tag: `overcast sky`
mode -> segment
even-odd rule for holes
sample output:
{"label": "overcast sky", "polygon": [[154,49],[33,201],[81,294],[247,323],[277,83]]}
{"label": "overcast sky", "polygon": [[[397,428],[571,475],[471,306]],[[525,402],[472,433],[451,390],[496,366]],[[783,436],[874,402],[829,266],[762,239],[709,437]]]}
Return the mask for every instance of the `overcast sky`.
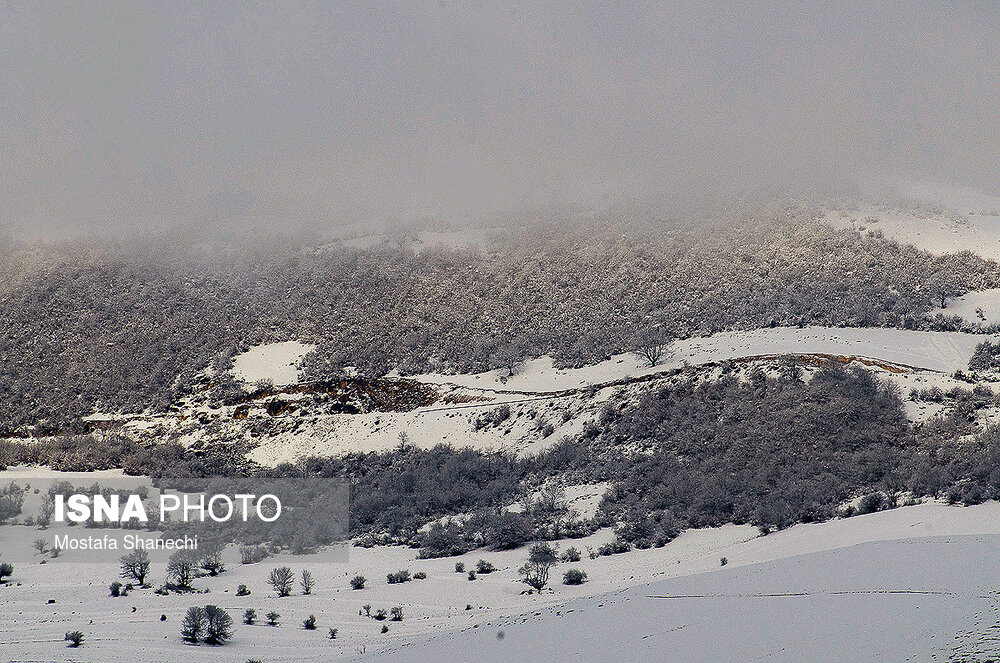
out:
{"label": "overcast sky", "polygon": [[766,3],[729,7],[719,3],[461,3],[416,1],[389,4],[360,2],[236,4],[164,2],[17,4],[0,8],[0,187],[0,230],[50,236],[186,227],[299,228],[426,213],[450,215],[537,206],[593,206],[637,199],[665,200],[742,195],[747,192],[810,191],[863,178],[928,177],[997,191],[999,143],[996,112],[1000,104],[1000,9],[988,2],[953,7],[907,2],[875,9]]}

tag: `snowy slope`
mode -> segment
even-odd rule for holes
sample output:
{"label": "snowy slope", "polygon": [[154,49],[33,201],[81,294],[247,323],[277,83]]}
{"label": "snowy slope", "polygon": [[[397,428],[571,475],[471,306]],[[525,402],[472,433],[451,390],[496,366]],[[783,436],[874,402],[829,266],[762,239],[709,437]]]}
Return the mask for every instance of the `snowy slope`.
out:
{"label": "snowy slope", "polygon": [[987,325],[994,324],[1000,324],[1000,289],[989,289],[984,291],[970,292],[960,297],[948,299],[946,308],[932,309],[931,314],[939,313],[946,315],[957,315],[969,322]]}
{"label": "snowy slope", "polygon": [[296,341],[288,341],[257,346],[233,358],[232,374],[250,384],[260,380],[271,380],[275,386],[285,386],[297,383],[299,378],[297,365],[305,355],[315,347]]}
{"label": "snowy slope", "polygon": [[[197,394],[178,403],[170,413],[118,416],[113,423],[132,438],[151,443],[173,438],[188,446],[219,438],[243,440],[253,447],[250,458],[268,467],[312,455],[333,455],[395,448],[403,440],[422,448],[444,444],[525,454],[538,451],[566,436],[578,435],[620,385],[630,380],[667,379],[682,366],[702,367],[726,360],[747,360],[737,368],[741,372],[754,366],[773,367],[776,356],[791,354],[816,359],[823,357],[850,357],[899,382],[904,393],[936,386],[946,391],[963,384],[946,377],[955,371],[965,369],[976,345],[990,336],[942,332],[926,332],[883,329],[800,327],[731,332],[674,341],[662,363],[650,369],[634,354],[619,354],[601,363],[574,369],[555,369],[549,357],[528,360],[514,376],[507,379],[501,371],[459,375],[428,374],[414,377],[420,388],[430,387],[435,397],[426,405],[392,412],[364,409],[354,414],[331,408],[329,403],[294,388],[244,404],[214,407]],[[262,346],[238,358],[237,365],[248,376],[295,377],[293,358],[309,346],[300,346],[292,352],[285,343],[279,360],[251,362],[251,357],[267,357],[273,346]],[[922,420],[941,410],[942,403],[907,403],[912,420]],[[502,408],[508,408],[505,420],[483,425],[481,420]],[[651,385],[637,384],[633,389],[646,389]],[[275,400],[284,404],[268,410]]]}
{"label": "snowy slope", "polygon": [[503,370],[471,375],[452,375],[430,374],[415,377],[421,381],[491,389],[540,392],[577,388],[660,372],[686,365],[696,366],[725,360],[779,354],[822,354],[871,358],[895,364],[948,373],[966,369],[976,345],[988,337],[955,332],[930,332],[875,328],[778,327],[745,331],[722,332],[711,336],[676,340],[670,347],[670,353],[660,365],[650,368],[634,354],[616,355],[601,363],[576,369],[555,369],[549,357],[527,361],[515,375],[509,378]]}
{"label": "snowy slope", "polygon": [[[0,634],[4,659],[53,661],[141,659],[150,663],[185,661],[244,661],[251,657],[274,662],[360,660],[406,660],[495,660],[496,651],[515,660],[554,660],[565,651],[553,645],[538,652],[558,632],[560,643],[586,643],[605,653],[610,645],[640,661],[653,645],[689,656],[677,660],[708,660],[696,646],[721,639],[734,652],[773,653],[777,660],[815,660],[796,647],[809,643],[842,654],[858,653],[836,646],[867,646],[865,639],[828,640],[838,631],[894,645],[897,628],[918,646],[931,634],[949,647],[958,628],[974,628],[974,611],[956,613],[953,624],[940,622],[940,613],[978,601],[980,587],[994,587],[998,552],[989,546],[965,548],[958,537],[969,534],[993,542],[1000,533],[1000,504],[988,503],[969,508],[925,504],[817,524],[804,524],[760,538],[749,525],[687,531],[667,546],[556,566],[556,578],[569,566],[585,570],[591,579],[579,588],[556,584],[554,594],[524,595],[516,571],[527,553],[524,548],[505,552],[477,551],[455,558],[416,560],[416,550],[393,546],[351,550],[348,563],[326,563],[317,555],[281,555],[256,565],[240,565],[231,550],[229,570],[217,577],[199,578],[194,585],[210,593],[161,596],[145,589],[116,600],[108,596],[107,586],[117,575],[117,564],[17,563],[12,584],[0,589]],[[184,645],[179,638],[179,622],[188,605],[220,604],[236,618],[249,606],[262,614],[273,608],[282,614],[282,627],[237,625],[233,642],[224,648]],[[312,570],[319,584],[314,595],[277,599],[264,581],[268,571],[281,564]],[[403,606],[406,617],[383,636],[379,623],[358,614],[365,604],[380,607]],[[31,540],[40,534],[32,528],[16,526],[0,547],[18,559],[30,558]],[[490,559],[500,570],[471,582],[453,570],[456,559],[471,567],[480,557]],[[888,590],[952,591],[944,597],[865,594],[837,598],[831,592]],[[426,571],[427,580],[388,586],[384,574],[403,568]],[[811,592],[796,604],[734,594]],[[88,635],[84,648],[75,652],[62,643],[63,632],[78,628]],[[604,530],[586,539],[560,541],[561,548],[595,546],[612,536]],[[673,593],[724,595],[682,602],[645,597]],[[761,642],[762,623],[773,623],[786,639]],[[370,579],[366,589],[352,592],[347,581],[358,572]],[[300,620],[315,613],[320,631],[304,631]],[[505,632],[504,649],[493,650],[500,623]],[[163,565],[153,565],[154,584],[163,580]],[[247,584],[252,594],[235,597],[237,584]],[[739,614],[759,614],[767,620],[743,621]],[[855,549],[845,547],[873,542],[896,542]],[[340,629],[336,642],[326,636],[330,626]],[[859,653],[839,660],[872,661]],[[721,555],[729,558],[729,566],[718,572]],[[934,536],[916,546],[907,539]],[[949,562],[943,565],[938,551],[945,549]],[[389,658],[372,658],[384,649]]]}
{"label": "snowy slope", "polygon": [[822,211],[820,219],[835,226],[871,230],[878,230],[891,239],[935,253],[953,253],[967,250],[989,259],[1000,260],[1000,197],[963,187],[931,182],[909,182],[898,186],[897,195],[904,201],[897,206],[871,205],[860,205]]}
{"label": "snowy slope", "polygon": [[1000,561],[1000,536],[923,538],[864,544],[845,549],[790,558],[775,563],[723,569],[701,575],[658,582],[616,593],[577,600],[514,617],[495,620],[476,629],[453,633],[389,653],[375,659],[420,663],[435,661],[501,661],[604,662],[669,660],[727,662],[768,661],[793,663],[887,662],[946,660],[953,654],[989,654],[991,632],[1000,627],[994,569]]}

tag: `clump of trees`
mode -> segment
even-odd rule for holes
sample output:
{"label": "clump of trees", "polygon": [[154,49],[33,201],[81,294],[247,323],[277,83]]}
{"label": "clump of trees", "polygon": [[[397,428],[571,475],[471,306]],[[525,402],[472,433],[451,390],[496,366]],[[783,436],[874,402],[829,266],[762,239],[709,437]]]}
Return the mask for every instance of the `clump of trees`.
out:
{"label": "clump of trees", "polygon": [[206,644],[217,645],[223,645],[232,638],[233,620],[227,611],[214,605],[208,605],[204,607],[193,606],[188,609],[182,621],[181,630],[182,639],[193,644],[203,640]]}
{"label": "clump of trees", "polygon": [[[482,545],[499,550],[513,549],[532,539],[554,540],[568,536],[585,536],[595,529],[594,523],[579,520],[578,514],[569,508],[563,489],[550,480],[536,495],[524,497],[524,512],[515,512],[492,504],[473,513],[471,517],[460,522],[453,520],[433,523],[425,530],[412,538],[411,545],[421,546],[417,557],[430,558],[459,555]],[[557,445],[553,450],[532,461],[515,468],[521,478],[521,485],[543,477],[547,478],[565,468],[565,459],[558,456],[565,446]]]}
{"label": "clump of trees", "polygon": [[240,545],[239,550],[242,564],[253,564],[261,561],[267,557],[267,551],[263,546],[257,545]]}
{"label": "clump of trees", "polygon": [[420,550],[417,556],[422,559],[462,555],[472,549],[473,545],[469,540],[466,532],[461,524],[449,520],[443,523],[439,522],[432,523],[428,529],[419,536]]}
{"label": "clump of trees", "polygon": [[[609,406],[602,414],[604,431],[594,440],[606,465],[601,471],[613,484],[601,504],[602,517],[621,524],[616,533],[620,541],[640,547],[663,544],[684,528],[748,522],[782,528],[796,522],[829,518],[837,505],[866,487],[892,480],[908,456],[916,452],[896,387],[864,370],[832,364],[820,368],[807,383],[790,374],[774,377],[753,370],[745,381],[731,376],[713,382],[683,383],[642,394],[635,405],[620,410]],[[626,446],[641,453],[623,453]]]}
{"label": "clump of trees", "polygon": [[977,345],[971,358],[969,364],[969,369],[974,372],[995,372],[1000,370],[1000,343],[994,343],[990,341],[983,341]]}
{"label": "clump of trees", "polygon": [[69,642],[69,647],[74,648],[80,647],[83,643],[85,638],[84,633],[78,630],[66,632],[64,640]]}
{"label": "clump of trees", "polygon": [[571,546],[564,551],[561,556],[561,561],[566,562],[579,562],[582,556],[580,551],[575,547]]}
{"label": "clump of trees", "polygon": [[387,574],[387,584],[399,584],[411,581],[411,575],[409,569],[402,569],[394,573]]}

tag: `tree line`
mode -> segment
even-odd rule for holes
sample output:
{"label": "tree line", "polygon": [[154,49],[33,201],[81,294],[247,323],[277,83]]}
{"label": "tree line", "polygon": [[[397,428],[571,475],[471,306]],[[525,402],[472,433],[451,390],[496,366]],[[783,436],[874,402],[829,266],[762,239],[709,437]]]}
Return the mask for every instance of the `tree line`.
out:
{"label": "tree line", "polygon": [[720,330],[783,325],[886,326],[919,329],[967,328],[954,317],[928,315],[943,297],[1000,285],[1000,266],[967,253],[936,256],[870,233],[833,229],[791,209],[724,222],[629,222],[573,228],[545,226],[506,236],[482,250],[437,248],[418,251],[396,242],[363,249],[334,245],[319,247],[280,241],[220,251],[209,259],[173,246],[123,250],[72,245],[14,247],[0,253],[0,427],[9,434],[32,424],[41,432],[66,431],[92,411],[164,410],[174,398],[199,387],[194,377],[208,366],[225,369],[232,355],[256,343],[294,338],[317,345],[304,364],[311,379],[330,378],[349,365],[371,378],[393,371],[476,371],[514,366],[521,358],[550,354],[560,368],[597,362],[614,353],[646,347],[646,330],[655,329],[664,338],[711,334]]}

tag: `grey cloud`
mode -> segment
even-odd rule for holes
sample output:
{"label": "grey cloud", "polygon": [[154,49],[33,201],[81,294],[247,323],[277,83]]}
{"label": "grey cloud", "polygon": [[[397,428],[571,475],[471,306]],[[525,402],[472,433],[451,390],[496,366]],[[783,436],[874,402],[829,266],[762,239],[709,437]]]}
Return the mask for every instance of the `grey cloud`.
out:
{"label": "grey cloud", "polygon": [[1000,10],[993,4],[896,3],[873,6],[792,4],[602,3],[219,3],[71,3],[9,6],[0,15],[0,118],[2,137],[0,227],[18,234],[53,236],[212,227],[224,229],[318,228],[366,219],[402,217],[417,211],[448,216],[536,206],[590,206],[632,201],[688,202],[780,192],[824,193],[862,180],[925,177],[996,190],[998,142],[993,115],[1000,99],[1000,53],[995,36]]}

